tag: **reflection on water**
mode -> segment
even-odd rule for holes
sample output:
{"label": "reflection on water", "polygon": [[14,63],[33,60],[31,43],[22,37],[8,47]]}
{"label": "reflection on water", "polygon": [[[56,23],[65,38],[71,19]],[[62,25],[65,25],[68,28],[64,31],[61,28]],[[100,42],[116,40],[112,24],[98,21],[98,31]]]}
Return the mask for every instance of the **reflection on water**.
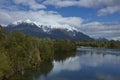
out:
{"label": "reflection on water", "polygon": [[41,67],[36,70],[26,70],[24,74],[24,75],[19,74],[15,74],[15,76],[10,79],[13,80],[39,80],[40,76],[47,76],[47,74],[51,71],[53,67],[53,63],[51,62],[42,62],[40,66]]}
{"label": "reflection on water", "polygon": [[[82,80],[120,80],[120,50],[105,49],[91,48],[79,48],[77,53],[64,53],[66,54],[61,53],[54,55],[56,56],[53,62],[45,63],[45,62],[41,65],[40,69],[34,72],[29,72],[29,74],[31,74],[29,79],[23,79],[26,80],[79,80],[77,79]],[[27,74],[28,76],[28,73]]]}

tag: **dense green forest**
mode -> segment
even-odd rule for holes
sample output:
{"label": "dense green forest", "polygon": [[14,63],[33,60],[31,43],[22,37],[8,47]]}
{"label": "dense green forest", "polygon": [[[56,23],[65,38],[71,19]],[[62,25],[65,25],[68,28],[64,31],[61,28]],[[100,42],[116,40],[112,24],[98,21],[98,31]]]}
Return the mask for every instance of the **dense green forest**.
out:
{"label": "dense green forest", "polygon": [[61,52],[62,55],[62,52],[75,51],[76,49],[75,44],[69,40],[64,40],[60,39],[52,40],[48,38],[42,39],[36,37],[32,37],[25,35],[22,33],[18,31],[8,32],[4,27],[0,26],[0,79],[2,79],[3,80],[8,78],[16,73],[20,72],[20,73],[24,72],[25,69],[29,69],[30,68],[35,69],[40,66],[43,61],[50,61],[54,59],[54,54],[56,57],[55,53],[60,52]]}

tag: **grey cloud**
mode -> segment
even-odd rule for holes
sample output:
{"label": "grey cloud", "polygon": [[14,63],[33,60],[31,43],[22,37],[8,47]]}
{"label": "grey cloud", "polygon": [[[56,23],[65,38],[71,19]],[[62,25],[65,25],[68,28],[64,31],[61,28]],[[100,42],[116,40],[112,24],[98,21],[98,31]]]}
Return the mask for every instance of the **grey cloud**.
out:
{"label": "grey cloud", "polygon": [[0,14],[0,24],[5,25],[8,23],[10,23],[12,19],[12,17],[8,14],[1,11]]}
{"label": "grey cloud", "polygon": [[43,4],[48,5],[52,5],[58,7],[62,7],[75,6],[76,5],[78,1],[74,0],[63,0],[65,1],[61,0],[47,0],[43,2]]}
{"label": "grey cloud", "polygon": [[82,24],[81,27],[79,27],[80,30],[85,33],[91,36],[92,37],[97,38],[102,37],[100,38],[104,37],[108,39],[120,40],[120,23],[119,22],[117,23],[106,23],[94,22],[90,22],[92,23]]}
{"label": "grey cloud", "polygon": [[16,4],[21,4],[27,6],[28,6],[32,9],[34,10],[38,9],[42,9],[47,8],[42,4],[37,3],[35,0],[28,0],[30,1],[26,0],[14,0],[12,1]]}
{"label": "grey cloud", "polygon": [[108,6],[110,7],[103,8],[98,11],[98,16],[102,16],[115,13],[116,12],[120,12],[120,6]]}

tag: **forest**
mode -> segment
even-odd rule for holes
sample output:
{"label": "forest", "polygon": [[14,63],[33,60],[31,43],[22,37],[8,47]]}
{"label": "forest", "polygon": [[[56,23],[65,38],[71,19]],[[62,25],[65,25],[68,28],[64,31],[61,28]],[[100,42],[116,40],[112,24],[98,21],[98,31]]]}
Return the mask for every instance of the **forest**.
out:
{"label": "forest", "polygon": [[40,64],[44,61],[48,61],[48,62],[53,60],[54,58],[55,53],[60,52],[61,52],[62,55],[62,52],[76,51],[76,47],[74,43],[69,40],[64,40],[60,39],[52,40],[48,38],[40,39],[40,38],[28,36],[19,31],[16,30],[12,32],[11,33],[7,31],[5,27],[0,26],[0,80],[2,79],[3,80],[9,79],[9,77],[10,77],[16,73],[21,72],[19,73],[23,73],[25,69],[35,69],[40,66]]}
{"label": "forest", "polygon": [[95,48],[99,47],[97,48],[103,48],[116,49],[120,49],[120,41],[116,40],[118,41],[112,40],[104,40],[102,41],[98,40],[88,41],[90,40],[87,40],[83,41],[75,41],[76,46],[81,47],[81,46],[88,47],[97,47]]}

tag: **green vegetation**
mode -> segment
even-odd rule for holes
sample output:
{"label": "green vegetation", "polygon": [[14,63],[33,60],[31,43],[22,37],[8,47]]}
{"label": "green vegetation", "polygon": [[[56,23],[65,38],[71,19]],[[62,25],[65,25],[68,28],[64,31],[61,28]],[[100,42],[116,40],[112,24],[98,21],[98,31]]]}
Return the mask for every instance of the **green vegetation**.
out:
{"label": "green vegetation", "polygon": [[116,41],[112,40],[111,41],[105,40],[103,41],[78,41],[74,42],[76,43],[76,46],[82,46],[89,47],[93,47],[106,48],[116,49],[120,49],[120,41]]}
{"label": "green vegetation", "polygon": [[25,35],[22,33],[18,31],[14,31],[10,33],[4,28],[5,27],[0,26],[0,80],[8,79],[12,76],[17,73],[21,73],[22,74],[27,69],[35,69],[40,66],[42,62],[46,61],[48,62],[53,60],[54,58],[55,52],[63,52],[74,51],[76,48],[74,44],[71,41],[67,40],[62,40],[56,39],[58,40],[52,40],[48,38],[42,39],[36,37],[32,37]]}

